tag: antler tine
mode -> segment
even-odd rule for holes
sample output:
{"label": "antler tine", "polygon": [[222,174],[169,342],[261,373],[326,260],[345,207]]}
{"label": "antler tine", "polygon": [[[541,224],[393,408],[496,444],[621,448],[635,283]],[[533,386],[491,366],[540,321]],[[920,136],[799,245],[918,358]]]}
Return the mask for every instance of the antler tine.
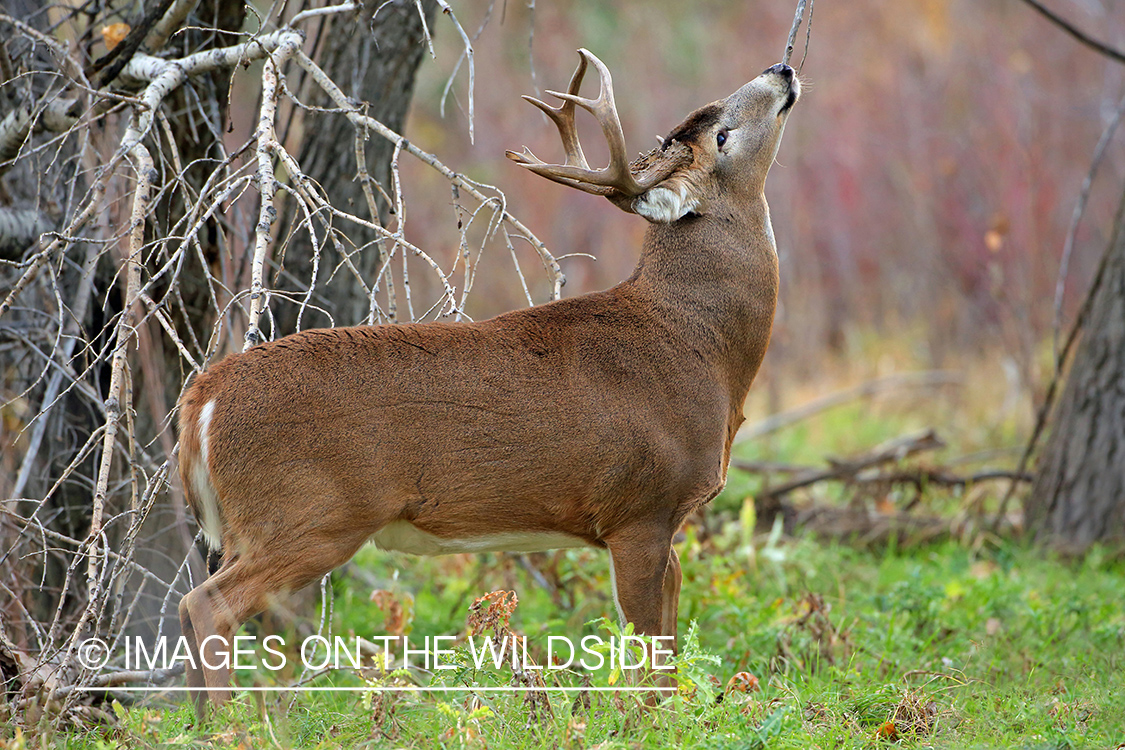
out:
{"label": "antler tine", "polygon": [[586,48],[578,50],[581,58],[592,63],[599,73],[599,93],[596,99],[590,99],[579,96],[575,90],[569,90],[567,94],[548,92],[570,104],[580,106],[595,116],[600,125],[610,151],[610,164],[604,169],[595,171],[598,177],[591,176],[590,182],[613,187],[624,194],[637,195],[645,191],[632,176],[622,127],[616,107],[611,75],[607,66]]}
{"label": "antler tine", "polygon": [[[553,121],[558,131],[566,152],[566,165],[589,170],[589,166],[581,147],[575,124],[575,102],[566,100],[566,96],[549,90],[548,93],[565,101],[558,107],[552,107],[539,99],[525,95],[522,98],[537,107]],[[587,59],[580,54],[580,62],[570,81],[567,94],[574,97],[579,92],[587,67]]]}
{"label": "antler tine", "polygon": [[[611,75],[604,63],[586,49],[579,49],[580,61],[566,93],[551,91],[546,92],[564,101],[559,107],[552,107],[533,97],[523,97],[542,111],[555,123],[567,154],[566,163],[561,165],[547,164],[526,150],[523,155],[508,150],[507,156],[526,168],[549,179],[593,194],[606,195],[617,193],[627,196],[637,196],[656,183],[655,179],[638,182],[631,172],[622,128],[615,104]],[[610,164],[603,169],[590,169],[578,140],[574,119],[576,105],[596,116],[610,150]],[[599,93],[596,99],[583,98],[578,93],[586,68],[591,62],[599,73]]]}
{"label": "antler tine", "polygon": [[[507,150],[506,155],[521,165],[548,177],[552,175],[539,171],[538,167],[566,166],[588,171],[590,168],[582,150],[575,125],[575,102],[566,101],[558,107],[553,107],[534,97],[524,95],[522,98],[538,108],[553,121],[563,143],[566,156],[565,165],[551,165],[538,159],[525,147],[523,155]],[[580,61],[568,87],[568,94],[573,95],[579,91],[587,66],[587,61],[585,57],[580,56]],[[559,181],[573,187],[578,187],[573,180]],[[549,90],[548,93],[561,98],[565,96]]]}

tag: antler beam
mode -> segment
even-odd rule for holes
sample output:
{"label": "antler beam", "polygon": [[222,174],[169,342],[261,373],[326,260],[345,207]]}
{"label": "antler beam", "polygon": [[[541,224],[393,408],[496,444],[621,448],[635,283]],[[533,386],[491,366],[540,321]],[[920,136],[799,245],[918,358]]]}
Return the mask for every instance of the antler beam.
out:
{"label": "antler beam", "polygon": [[[524,153],[506,152],[507,157],[535,173],[559,183],[596,195],[636,197],[670,176],[685,161],[679,152],[659,169],[652,169],[652,153],[631,164],[628,159],[624,135],[615,103],[611,75],[604,63],[586,49],[579,49],[580,61],[566,93],[546,92],[564,102],[559,107],[553,107],[538,99],[528,96],[522,97],[544,112],[556,125],[566,153],[565,164],[550,164],[539,159],[525,146]],[[576,107],[581,107],[595,116],[605,136],[610,152],[610,164],[603,169],[591,169],[582,151],[575,124]],[[578,94],[588,64],[593,64],[600,76],[599,96],[591,100]],[[639,169],[640,163],[647,158],[644,171]]]}

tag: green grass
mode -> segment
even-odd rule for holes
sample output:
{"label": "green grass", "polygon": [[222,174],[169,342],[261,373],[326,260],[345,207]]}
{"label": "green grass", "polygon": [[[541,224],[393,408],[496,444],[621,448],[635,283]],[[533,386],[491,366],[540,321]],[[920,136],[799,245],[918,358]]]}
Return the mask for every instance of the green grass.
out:
{"label": "green grass", "polygon": [[[46,733],[31,741],[0,726],[0,748],[40,747],[99,748],[166,746],[233,748],[299,747],[538,748],[870,748],[890,746],[960,748],[1114,748],[1125,739],[1125,560],[1098,548],[1080,560],[1065,560],[1013,543],[997,542],[861,548],[753,533],[750,494],[760,491],[761,479],[731,471],[727,489],[709,509],[709,537],[690,525],[678,547],[685,575],[680,600],[680,692],[661,706],[646,709],[631,697],[594,694],[587,709],[572,710],[573,695],[551,694],[551,717],[535,719],[520,695],[488,693],[461,694],[243,693],[220,714],[197,727],[192,710],[175,696],[159,696],[128,708],[117,706],[118,726],[83,732]],[[416,558],[366,548],[331,580],[331,634],[346,636],[406,632],[414,643],[427,636],[464,635],[469,604],[491,590],[515,590],[519,596],[510,627],[528,638],[536,663],[545,663],[541,647],[548,635],[606,634],[616,628],[597,621],[613,615],[606,554],[588,549],[529,556],[554,591],[537,584],[515,556],[493,555]],[[960,391],[948,389],[920,401],[910,394],[845,404],[766,439],[737,447],[737,457],[819,465],[825,456],[851,455],[904,432],[932,426],[952,445],[924,459],[941,463],[988,447],[1019,444],[1019,430],[1010,419],[983,420],[993,402],[991,380]],[[455,672],[357,675],[351,669],[318,677],[311,685],[351,686],[405,684],[512,685],[511,670],[461,668]],[[968,505],[966,495],[927,489],[919,512],[949,516]],[[242,671],[238,684],[289,685],[301,672],[289,667],[276,674]],[[839,485],[814,487],[795,501],[849,501],[849,490]],[[717,696],[739,672],[754,676],[760,689]],[[322,613],[307,601],[297,607],[297,622],[315,631]],[[551,673],[549,684],[581,685],[575,673]],[[592,685],[609,685],[612,675],[605,668],[588,676]],[[1002,486],[973,488],[993,504]],[[271,632],[251,622],[245,632]],[[992,456],[993,466],[1015,461]],[[684,638],[693,625],[697,643]]]}
{"label": "green grass", "polygon": [[[739,534],[731,533],[700,542],[692,535],[680,546],[684,573],[680,634],[694,620],[700,643],[683,656],[696,659],[679,695],[660,708],[642,709],[631,699],[595,694],[590,710],[571,711],[573,696],[552,696],[553,718],[529,725],[529,712],[519,695],[392,694],[373,706],[370,695],[302,693],[288,709],[292,695],[246,694],[204,727],[195,727],[187,705],[156,702],[120,710],[119,727],[54,738],[73,749],[173,745],[225,747],[369,747],[514,748],[562,747],[861,748],[896,743],[904,747],[1113,747],[1125,739],[1125,615],[1122,611],[1125,566],[1097,550],[1080,562],[1064,562],[1013,545],[976,552],[955,544],[908,550],[863,551],[804,540],[743,547]],[[605,555],[579,549],[550,557],[574,600],[557,603],[506,557],[413,559],[364,549],[357,563],[381,576],[400,602],[411,592],[415,598],[411,636],[464,633],[465,600],[492,589],[515,587],[522,595],[511,625],[535,642],[543,633],[575,634],[597,630],[586,621],[611,612]],[[385,611],[369,601],[365,586],[345,573],[334,582],[334,633],[381,634]],[[704,696],[722,685],[743,670],[759,678],[760,692],[729,693],[719,705]],[[446,682],[507,682],[510,672],[446,677]],[[314,684],[361,684],[355,676],[334,674]],[[721,657],[721,666],[700,658],[702,651]]]}

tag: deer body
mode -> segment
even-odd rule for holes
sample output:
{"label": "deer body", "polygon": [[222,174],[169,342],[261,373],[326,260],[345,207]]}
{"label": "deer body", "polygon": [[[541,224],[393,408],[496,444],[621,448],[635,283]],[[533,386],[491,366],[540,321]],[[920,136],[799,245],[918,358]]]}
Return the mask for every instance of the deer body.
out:
{"label": "deer body", "polygon": [[[780,71],[761,97],[776,120],[747,178],[717,187],[689,170],[718,172],[698,138],[714,138],[723,121],[699,109],[668,140],[691,148],[692,164],[635,191],[615,185],[614,202],[651,219],[635,274],[612,289],[468,323],[429,323],[305,331],[228,357],[198,377],[180,403],[180,469],[187,496],[211,544],[224,550],[221,570],[185,597],[179,610],[185,635],[209,663],[207,635],[229,640],[243,620],[266,607],[270,596],[305,586],[349,559],[363,543],[420,554],[501,550],[530,551],[585,545],[608,548],[618,613],[644,634],[675,636],[680,574],[672,539],[687,515],[720,492],[748,389],[766,351],[776,302],[779,270],[762,186],[797,87],[791,72]],[[188,670],[188,683],[224,701],[225,669]],[[569,143],[567,166],[552,166],[516,157],[534,170],[581,189],[575,179]],[[708,120],[700,135],[689,130]]]}

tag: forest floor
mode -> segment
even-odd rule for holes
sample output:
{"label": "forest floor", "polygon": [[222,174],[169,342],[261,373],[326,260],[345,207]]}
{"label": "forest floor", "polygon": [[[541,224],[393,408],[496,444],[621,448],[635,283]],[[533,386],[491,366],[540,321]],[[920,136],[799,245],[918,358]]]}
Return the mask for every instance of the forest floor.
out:
{"label": "forest floor", "polygon": [[[201,725],[181,693],[152,693],[130,705],[114,704],[118,726],[30,737],[0,728],[0,748],[40,747],[103,748],[166,746],[233,748],[301,747],[538,748],[853,748],[884,747],[1123,748],[1125,739],[1125,561],[1117,551],[1097,548],[1080,558],[1064,558],[986,528],[1007,482],[951,489],[819,483],[785,497],[798,510],[817,504],[864,509],[873,516],[904,509],[949,521],[949,533],[923,544],[893,535],[877,543],[849,536],[829,539],[756,521],[753,498],[765,489],[764,476],[732,471],[727,489],[677,544],[684,572],[679,614],[678,688],[656,706],[643,705],[647,693],[602,691],[589,694],[588,706],[572,692],[524,693],[485,691],[484,687],[526,687],[509,665],[477,667],[466,639],[468,615],[477,633],[526,635],[531,662],[546,666],[546,637],[618,636],[606,554],[582,548],[525,556],[491,554],[419,559],[368,547],[332,577],[331,586],[294,604],[292,616],[246,626],[250,636],[280,633],[287,645],[315,633],[345,638],[407,634],[414,648],[428,636],[448,636],[450,671],[343,669],[306,677],[305,687],[348,687],[368,692],[246,692]],[[737,460],[822,465],[826,457],[849,455],[908,432],[934,428],[949,446],[912,461],[964,471],[983,466],[1014,467],[1030,409],[1010,400],[1002,372],[965,368],[974,379],[933,388],[909,386],[861,400],[846,400],[766,438],[738,445]],[[620,670],[545,670],[547,687],[633,687]],[[241,670],[238,684],[273,688],[300,679],[299,656],[288,645],[290,659],[281,671]],[[814,387],[795,403],[882,375],[867,372]],[[478,598],[493,591],[515,591],[517,598],[498,594],[469,609]],[[761,393],[750,405],[750,423],[763,410]],[[1019,532],[1017,512],[1004,528]],[[419,686],[455,690],[418,692]]]}
{"label": "forest floor", "polygon": [[[1063,560],[1008,544],[974,550],[955,542],[905,549],[863,550],[805,539],[761,541],[749,552],[735,534],[701,542],[690,535],[682,545],[681,639],[692,622],[694,635],[682,648],[679,692],[657,708],[645,708],[635,694],[594,693],[588,707],[575,707],[574,694],[550,693],[550,715],[531,710],[520,693],[247,693],[203,726],[179,697],[156,697],[129,708],[118,707],[119,727],[56,737],[57,743],[74,748],[173,746],[217,747],[636,748],[864,748],[896,744],[903,747],[1114,748],[1125,742],[1125,565],[1097,549],[1080,561]],[[464,634],[466,605],[480,592],[513,587],[522,593],[510,627],[529,638],[534,659],[544,664],[539,648],[547,634],[607,634],[606,627],[587,623],[612,611],[605,555],[585,550],[560,552],[554,562],[567,592],[558,603],[509,560],[496,557],[412,560],[371,550],[361,553],[363,568],[401,573],[374,602],[366,585],[345,572],[334,581],[333,633],[379,634],[407,629],[414,643],[426,635]],[[449,676],[422,673],[359,678],[352,669],[324,675],[310,685],[515,685],[509,668],[489,666],[482,670],[466,669]],[[295,677],[242,674],[241,683],[271,685]],[[548,675],[547,685],[583,684],[571,671]],[[590,677],[592,685],[610,686],[612,677],[605,668]]]}

